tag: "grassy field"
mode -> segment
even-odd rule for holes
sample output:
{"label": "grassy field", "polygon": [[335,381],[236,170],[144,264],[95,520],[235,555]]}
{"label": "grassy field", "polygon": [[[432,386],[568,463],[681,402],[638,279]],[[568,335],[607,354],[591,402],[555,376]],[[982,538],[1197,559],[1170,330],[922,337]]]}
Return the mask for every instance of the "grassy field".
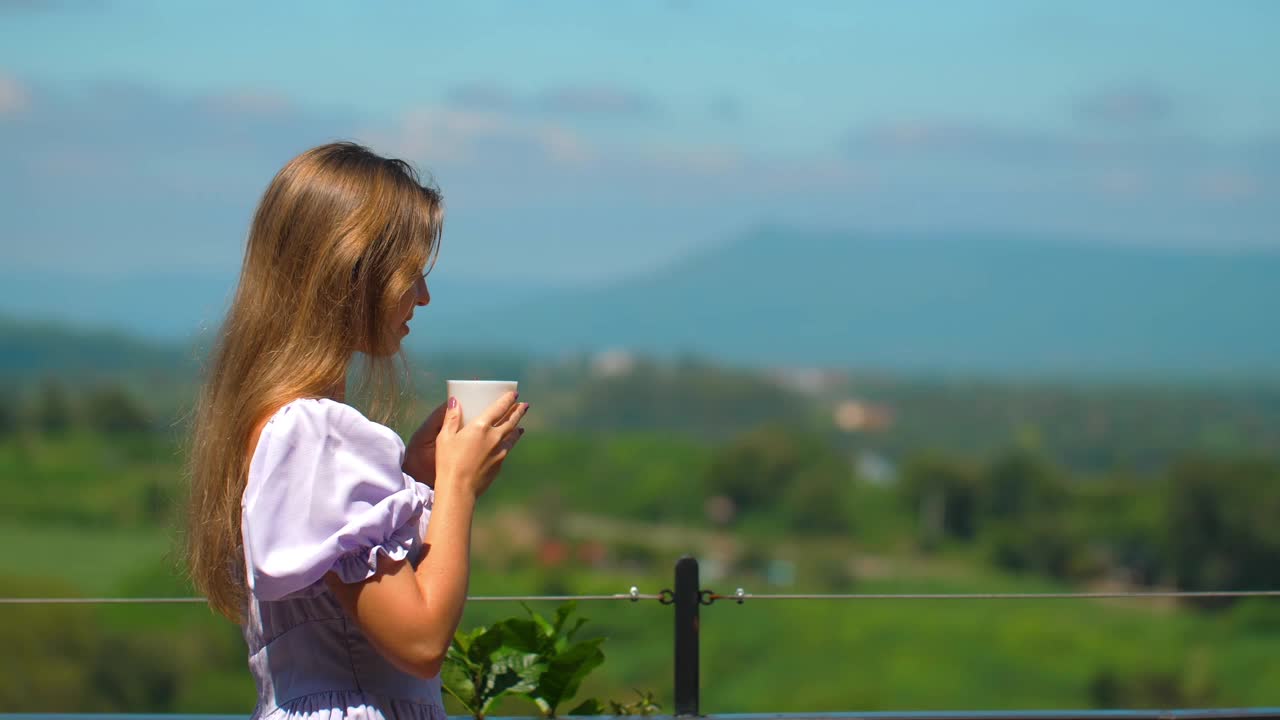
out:
{"label": "grassy field", "polygon": [[[1212,614],[1156,601],[755,601],[740,606],[724,600],[702,610],[702,710],[709,712],[1031,709],[1280,705],[1280,600],[1257,601]],[[915,519],[892,488],[863,483],[853,490],[849,533],[816,535],[789,531],[768,516],[752,516],[729,531],[706,522],[700,494],[690,492],[713,459],[713,450],[687,439],[639,433],[591,440],[550,436],[509,469],[484,503],[476,528],[472,595],[623,593],[634,584],[647,593],[671,586],[673,559],[689,551],[704,561],[704,587],[727,593],[740,586],[751,592],[1040,592],[1082,588],[998,571],[981,543],[942,543],[933,554],[919,554],[911,537]],[[0,510],[0,596],[186,596],[193,593],[179,577],[173,520],[181,475],[175,446],[163,439],[140,437],[110,440],[78,431],[59,438],[25,436],[0,443],[0,478],[8,502]],[[256,697],[236,628],[201,605],[57,607],[0,606],[0,636],[19,646],[0,662],[0,698],[33,698],[22,709],[40,712],[100,709],[245,713]],[[672,608],[648,602],[583,602],[579,612],[592,620],[585,633],[605,636],[606,663],[589,678],[580,695],[628,701],[636,688],[654,692],[668,711],[672,701]],[[113,674],[154,678],[157,694],[122,695],[106,705],[77,700],[70,687],[113,687]],[[471,603],[463,627],[523,613],[518,603]],[[533,706],[513,700],[498,707],[498,714],[531,714]],[[785,563],[794,580],[771,584],[769,567]],[[608,558],[593,562],[581,555],[592,543],[607,547]],[[559,544],[563,556],[548,560],[543,551]]]}
{"label": "grassy field", "polygon": [[[740,605],[724,601],[702,608],[703,710],[723,712],[948,709],[1078,708],[1093,705],[1093,688],[1107,670],[1140,686],[1156,686],[1175,677],[1189,689],[1185,701],[1222,705],[1275,705],[1280,684],[1280,661],[1273,653],[1280,636],[1270,624],[1272,606],[1212,617],[1145,601],[760,601]],[[628,687],[652,688],[670,701],[672,620],[668,609],[625,604],[587,605],[582,612],[605,630],[608,660],[591,688],[609,695]],[[1062,588],[1010,578],[976,577],[967,579],[866,582],[858,590],[865,592],[1043,591]],[[584,579],[583,589],[615,593],[624,580]]]}
{"label": "grassy field", "polygon": [[[83,596],[115,595],[133,578],[157,572],[172,559],[172,539],[166,531],[141,529],[131,530],[39,525],[1,525],[0,542],[11,551],[0,554],[0,576],[16,578],[23,577],[55,579],[72,591]],[[25,594],[20,584],[2,593],[6,595]]]}
{"label": "grassy field", "polygon": [[[723,600],[701,610],[704,712],[823,711],[946,709],[1080,708],[1092,706],[1107,671],[1137,687],[1154,687],[1175,678],[1187,703],[1223,706],[1276,704],[1280,678],[1278,608],[1272,604],[1245,605],[1228,614],[1206,615],[1150,601],[758,601],[740,605]],[[0,569],[9,578],[34,569],[68,591],[89,594],[184,594],[180,581],[166,575],[166,535],[158,532],[105,532],[66,528],[4,528],[0,536],[10,549]],[[199,677],[185,683],[176,705],[186,712],[244,712],[252,707],[254,694],[233,627],[201,606],[148,607],[43,608],[46,617],[75,613],[105,627],[156,638],[161,645],[178,634],[218,646],[213,650],[174,644],[173,653],[209,654]],[[627,700],[634,689],[653,690],[669,710],[672,698],[672,610],[651,600],[639,603],[583,602],[579,612],[592,620],[584,632],[606,636],[606,664],[584,685],[583,694]],[[670,571],[611,573],[570,566],[552,575],[539,568],[487,569],[482,559],[471,583],[473,595],[559,592],[616,593],[636,583],[645,593],[671,586]],[[1046,591],[1058,586],[985,571],[959,575],[945,560],[928,563],[901,562],[899,575],[857,583],[862,592]],[[465,627],[524,612],[518,603],[472,603],[464,619]],[[503,713],[528,714],[533,708],[514,700],[499,708]],[[734,577],[705,584],[723,592],[733,591]],[[34,568],[22,558],[59,558]],[[21,617],[15,607],[0,607],[14,621]],[[548,614],[555,605],[541,602],[535,609]],[[763,593],[772,589],[757,585],[747,589]]]}

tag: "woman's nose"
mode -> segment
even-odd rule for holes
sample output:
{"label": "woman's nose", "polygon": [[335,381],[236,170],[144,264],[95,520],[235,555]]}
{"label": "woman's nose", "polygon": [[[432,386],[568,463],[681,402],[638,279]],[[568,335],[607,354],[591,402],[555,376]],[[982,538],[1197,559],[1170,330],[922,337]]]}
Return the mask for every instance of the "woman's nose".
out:
{"label": "woman's nose", "polygon": [[426,283],[424,278],[420,277],[417,284],[417,297],[416,306],[425,306],[430,303],[431,297]]}

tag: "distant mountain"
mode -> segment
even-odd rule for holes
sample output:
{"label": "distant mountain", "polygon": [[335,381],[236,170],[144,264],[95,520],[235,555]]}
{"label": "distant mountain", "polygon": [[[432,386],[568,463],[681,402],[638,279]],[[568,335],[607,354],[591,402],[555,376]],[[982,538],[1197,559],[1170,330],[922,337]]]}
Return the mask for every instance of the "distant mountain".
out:
{"label": "distant mountain", "polygon": [[809,233],[767,229],[658,272],[594,290],[561,293],[502,307],[445,317],[427,315],[414,342],[526,349],[542,353],[623,348],[661,354],[687,353],[748,364],[816,365],[1009,374],[1085,374],[1265,375],[1280,371],[1280,335],[1275,326],[1280,307],[1280,254],[1259,252],[1234,254],[1009,238]]}
{"label": "distant mountain", "polygon": [[21,375],[82,373],[89,374],[122,372],[133,373],[153,371],[168,373],[194,372],[197,363],[194,352],[184,350],[175,345],[152,343],[114,331],[80,329],[51,323],[31,323],[0,317],[0,375]]}
{"label": "distant mountain", "polygon": [[[28,322],[40,322],[100,329],[107,328],[145,339],[163,342],[205,340],[219,327],[236,285],[236,272],[154,272],[105,277],[47,271],[20,271],[0,269],[0,315]],[[428,278],[434,302],[430,312],[452,320],[459,313],[504,306],[547,292],[544,287],[534,283],[514,284],[453,277],[441,270]]]}
{"label": "distant mountain", "polygon": [[[1280,252],[1225,253],[974,236],[803,232],[765,228],[661,270],[591,289],[551,290],[534,279],[520,284],[451,277],[443,267],[429,280],[434,303],[415,317],[409,349],[427,353],[479,350],[552,355],[622,348],[658,356],[690,354],[734,364],[868,368],[895,371],[1014,375],[1275,377],[1280,370],[1280,333],[1273,329],[1280,305]],[[0,362],[88,363],[93,356],[119,362],[154,340],[174,349],[206,340],[219,321],[235,280],[234,274],[159,274],[107,280],[0,270],[0,314],[26,322],[20,346],[8,339],[14,323],[0,324]],[[142,340],[95,332],[74,351],[55,351],[32,321],[121,330]]]}

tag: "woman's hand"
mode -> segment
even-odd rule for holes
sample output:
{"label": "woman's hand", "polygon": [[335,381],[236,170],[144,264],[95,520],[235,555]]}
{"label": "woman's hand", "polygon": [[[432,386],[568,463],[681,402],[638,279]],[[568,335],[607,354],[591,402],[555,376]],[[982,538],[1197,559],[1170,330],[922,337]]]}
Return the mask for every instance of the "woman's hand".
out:
{"label": "woman's hand", "polygon": [[517,393],[509,391],[481,414],[464,425],[461,418],[461,409],[453,397],[449,401],[435,446],[436,476],[437,483],[449,483],[451,489],[463,489],[478,498],[486,491],[501,468],[503,462],[524,432],[518,426],[529,408],[528,403],[516,403]]}
{"label": "woman's hand", "polygon": [[412,436],[407,444],[403,466],[404,472],[420,482],[434,488],[436,472],[436,447],[437,439],[442,427],[446,412],[446,403],[440,403]]}

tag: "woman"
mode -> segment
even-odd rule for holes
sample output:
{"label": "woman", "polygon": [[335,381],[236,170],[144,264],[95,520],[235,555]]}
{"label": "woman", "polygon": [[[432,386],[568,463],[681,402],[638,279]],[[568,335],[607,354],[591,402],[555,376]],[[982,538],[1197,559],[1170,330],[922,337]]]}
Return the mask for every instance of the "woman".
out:
{"label": "woman", "polygon": [[348,370],[355,352],[368,358],[373,387],[384,401],[392,396],[391,366],[416,308],[430,303],[424,269],[437,253],[444,213],[438,192],[422,185],[406,162],[379,157],[361,146],[338,142],[309,150],[288,163],[269,184],[253,219],[238,288],[215,349],[196,413],[189,458],[192,486],[187,554],[193,580],[215,609],[242,626],[259,695],[254,718],[405,717],[444,720],[438,672],[463,610],[468,583],[470,534],[474,506],[523,432],[519,423],[529,408],[510,393],[464,427],[454,399],[436,409],[406,446],[395,433],[344,402]]}

